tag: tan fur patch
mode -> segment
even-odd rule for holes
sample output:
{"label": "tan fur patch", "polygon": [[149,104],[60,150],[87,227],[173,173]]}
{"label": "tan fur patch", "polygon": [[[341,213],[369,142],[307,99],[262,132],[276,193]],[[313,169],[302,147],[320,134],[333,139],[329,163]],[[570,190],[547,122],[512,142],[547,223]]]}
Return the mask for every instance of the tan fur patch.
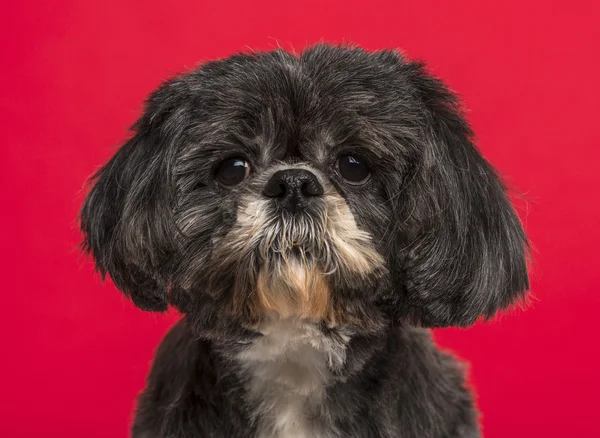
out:
{"label": "tan fur patch", "polygon": [[330,287],[322,271],[314,265],[308,265],[296,260],[290,260],[278,266],[271,267],[267,265],[262,267],[258,275],[256,284],[255,305],[259,313],[266,316],[274,316],[286,318],[295,316],[315,320],[326,320],[331,312],[331,295]]}

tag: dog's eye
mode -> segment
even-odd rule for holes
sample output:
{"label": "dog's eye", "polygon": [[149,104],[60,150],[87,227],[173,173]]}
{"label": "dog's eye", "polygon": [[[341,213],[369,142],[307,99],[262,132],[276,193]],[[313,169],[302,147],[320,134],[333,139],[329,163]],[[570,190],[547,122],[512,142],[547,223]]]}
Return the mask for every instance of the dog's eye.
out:
{"label": "dog's eye", "polygon": [[365,160],[359,157],[350,155],[342,155],[337,159],[336,166],[337,170],[340,176],[349,183],[355,185],[360,185],[365,183],[370,179],[371,172]]}
{"label": "dog's eye", "polygon": [[243,182],[248,176],[250,172],[250,167],[247,160],[240,158],[231,158],[223,161],[220,165],[216,173],[216,178],[218,182],[225,186],[230,187],[236,186]]}

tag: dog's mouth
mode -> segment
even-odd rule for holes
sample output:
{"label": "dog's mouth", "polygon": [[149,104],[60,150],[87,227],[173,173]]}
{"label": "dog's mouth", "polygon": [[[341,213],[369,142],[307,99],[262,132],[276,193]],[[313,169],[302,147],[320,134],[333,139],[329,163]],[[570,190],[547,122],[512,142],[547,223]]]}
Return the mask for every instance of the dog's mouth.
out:
{"label": "dog's mouth", "polygon": [[327,241],[328,237],[326,232],[327,224],[320,220],[306,214],[301,216],[276,218],[270,225],[261,230],[261,237],[258,241],[256,248],[260,255],[260,262],[267,262],[274,259],[286,259],[290,257],[300,260],[310,259],[315,261],[321,259],[320,263],[326,263],[326,252],[329,245]]}
{"label": "dog's mouth", "polygon": [[289,251],[289,256],[296,259],[296,260],[300,260],[313,261],[311,249],[305,247],[300,243],[293,242],[291,247]]}

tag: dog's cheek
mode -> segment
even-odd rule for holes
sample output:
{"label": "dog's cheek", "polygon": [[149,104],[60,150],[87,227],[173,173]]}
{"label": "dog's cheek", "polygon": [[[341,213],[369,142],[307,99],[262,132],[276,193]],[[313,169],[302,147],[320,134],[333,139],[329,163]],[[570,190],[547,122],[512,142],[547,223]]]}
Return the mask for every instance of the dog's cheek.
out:
{"label": "dog's cheek", "polygon": [[235,221],[235,202],[224,198],[217,191],[205,189],[181,196],[176,217],[178,229],[178,236],[180,240],[182,251],[174,280],[174,285],[192,295],[199,292],[204,292],[202,288],[207,269],[209,269],[215,245],[219,242],[221,236],[225,236]]}
{"label": "dog's cheek", "polygon": [[[342,213],[346,220],[342,216],[340,222],[353,223],[352,229],[347,229],[344,238],[350,242],[354,242],[355,248],[352,252],[355,256],[360,255],[370,266],[369,272],[380,272],[384,265],[384,260],[387,248],[385,237],[387,233],[391,228],[391,211],[388,204],[382,197],[378,196],[375,189],[350,191],[343,197],[339,197],[338,203],[343,203],[343,208],[335,208]],[[360,235],[364,235],[364,238],[356,239]]]}

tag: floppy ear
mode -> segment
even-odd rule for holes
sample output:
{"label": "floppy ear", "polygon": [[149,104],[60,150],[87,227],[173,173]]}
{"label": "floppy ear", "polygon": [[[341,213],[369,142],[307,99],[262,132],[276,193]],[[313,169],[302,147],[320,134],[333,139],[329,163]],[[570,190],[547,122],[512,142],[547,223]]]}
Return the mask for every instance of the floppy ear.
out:
{"label": "floppy ear", "polygon": [[186,114],[180,97],[183,84],[176,80],[167,83],[149,97],[144,114],[134,125],[134,135],[92,179],[92,186],[80,214],[80,225],[84,236],[83,249],[94,257],[97,269],[104,277],[108,273],[117,287],[133,300],[136,305],[145,310],[162,311],[167,309],[167,292],[173,265],[177,252],[172,214],[174,199],[171,169],[177,143],[181,135],[179,127],[184,125]]}
{"label": "floppy ear", "polygon": [[408,239],[401,243],[406,250],[401,279],[411,316],[425,326],[436,327],[455,325],[462,326],[472,324],[481,316],[486,318],[523,296],[529,285],[526,260],[527,241],[519,220],[507,197],[503,186],[493,169],[474,147],[470,128],[462,116],[456,98],[437,80],[428,76],[421,65],[412,65],[415,69],[412,79],[425,106],[427,121],[423,135],[428,140],[420,162],[406,188],[407,195],[401,208],[409,224]]}

